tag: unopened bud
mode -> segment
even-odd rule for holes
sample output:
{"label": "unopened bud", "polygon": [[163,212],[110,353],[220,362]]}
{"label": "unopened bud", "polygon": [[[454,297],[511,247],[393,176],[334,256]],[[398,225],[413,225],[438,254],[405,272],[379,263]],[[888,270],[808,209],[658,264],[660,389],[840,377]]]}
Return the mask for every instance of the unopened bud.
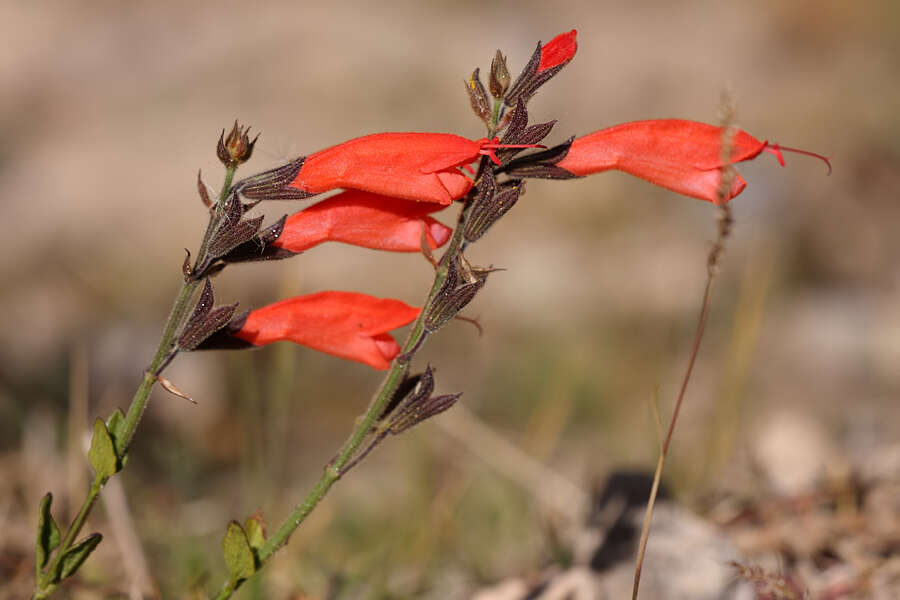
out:
{"label": "unopened bud", "polygon": [[223,130],[217,145],[217,155],[221,162],[228,168],[234,168],[246,161],[251,157],[258,135],[251,141],[248,134],[250,128],[241,126],[235,121],[233,128],[226,137]]}
{"label": "unopened bud", "polygon": [[491,109],[488,95],[483,85],[480,80],[479,69],[475,69],[466,84],[467,91],[469,95],[471,106],[476,115],[486,123],[488,123],[491,117]]}
{"label": "unopened bud", "polygon": [[498,49],[492,62],[489,83],[489,88],[492,95],[497,99],[502,98],[509,86],[511,78],[506,63],[506,59]]}
{"label": "unopened bud", "polygon": [[519,76],[508,91],[504,98],[506,105],[511,107],[515,106],[519,97],[527,102],[539,88],[569,63],[577,50],[576,29],[557,36],[545,45],[539,43],[532,57]]}

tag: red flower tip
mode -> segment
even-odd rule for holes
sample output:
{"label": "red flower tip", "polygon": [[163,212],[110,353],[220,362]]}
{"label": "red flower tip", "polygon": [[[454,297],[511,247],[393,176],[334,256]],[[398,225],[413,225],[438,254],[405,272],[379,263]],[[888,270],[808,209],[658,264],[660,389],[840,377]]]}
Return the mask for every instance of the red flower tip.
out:
{"label": "red flower tip", "polygon": [[301,252],[326,241],[335,241],[374,249],[401,252],[421,252],[423,229],[427,244],[432,250],[445,244],[450,238],[453,230],[427,215],[445,207],[439,204],[417,202],[355,190],[349,190],[313,205],[287,218],[281,236],[271,245],[295,252]]}
{"label": "red flower tip", "polygon": [[400,352],[400,347],[388,332],[411,322],[418,317],[420,310],[395,299],[381,299],[354,292],[328,291],[287,299],[250,312],[239,330],[233,335],[254,345],[261,345],[287,340],[342,358],[363,363],[379,370],[388,369],[391,360]]}
{"label": "red flower tip", "polygon": [[[686,120],[665,119],[633,122],[619,125],[574,140],[568,154],[556,165],[580,176],[615,169],[628,173],[681,194],[716,203],[724,203],[718,196],[723,164],[721,157],[722,132],[720,127]],[[827,158],[810,152],[782,147],[755,138],[739,129],[732,139],[732,157],[728,164],[754,159],[763,151],[775,154],[783,166],[783,149],[822,158],[830,168]],[[741,193],[746,186],[746,182],[739,174],[735,174],[726,202]]]}
{"label": "red flower tip", "polygon": [[826,165],[828,170],[827,175],[831,176],[832,170],[832,166],[829,158],[823,155],[809,151],[788,147],[782,146],[776,143],[772,144],[767,142],[764,151],[771,153],[775,155],[780,165],[784,167],[786,163],[782,152],[785,151],[792,152],[816,158],[822,160]]}
{"label": "red flower tip", "polygon": [[571,60],[575,54],[577,49],[577,30],[574,29],[566,33],[559,34],[549,42],[542,46],[540,62],[538,68],[538,73],[567,62]]}

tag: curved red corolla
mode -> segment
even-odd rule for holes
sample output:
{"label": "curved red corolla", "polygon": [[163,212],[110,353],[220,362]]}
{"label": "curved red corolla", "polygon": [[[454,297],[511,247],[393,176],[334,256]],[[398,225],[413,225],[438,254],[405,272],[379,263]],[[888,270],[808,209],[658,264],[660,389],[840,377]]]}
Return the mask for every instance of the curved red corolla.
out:
{"label": "curved red corolla", "polygon": [[301,252],[323,242],[334,241],[380,250],[407,252],[421,251],[423,233],[428,247],[432,250],[448,242],[453,230],[428,215],[444,208],[441,204],[410,201],[356,190],[349,190],[320,202],[288,217],[285,222],[282,233],[271,245],[294,252]]}
{"label": "curved red corolla", "polygon": [[[567,155],[555,165],[577,175],[582,176],[613,169],[628,173],[681,194],[716,203],[726,202],[741,193],[748,183],[738,174],[734,175],[727,198],[719,199],[719,189],[722,168],[727,165],[721,160],[722,128],[688,120],[664,119],[631,122],[618,125],[575,139]],[[737,130],[732,139],[731,164],[753,159],[764,151],[774,154],[784,166],[782,151],[792,151],[817,157],[828,163],[826,158],[806,151],[783,147],[759,140],[742,130]]]}
{"label": "curved red corolla", "polygon": [[453,134],[431,133],[394,132],[373,134],[353,139],[308,156],[294,179],[288,186],[311,195],[339,188],[352,189],[405,199],[447,205],[465,195],[473,185],[472,179],[458,169],[476,161],[483,154],[497,162],[494,149],[536,147],[536,144],[516,145],[500,144],[495,140],[482,139],[473,140]]}
{"label": "curved red corolla", "polygon": [[394,299],[383,299],[353,292],[327,291],[290,298],[249,312],[238,330],[229,334],[254,345],[261,345],[288,340],[342,358],[367,364],[378,370],[388,369],[391,360],[400,352],[400,346],[388,332],[411,322],[418,317],[420,309]]}

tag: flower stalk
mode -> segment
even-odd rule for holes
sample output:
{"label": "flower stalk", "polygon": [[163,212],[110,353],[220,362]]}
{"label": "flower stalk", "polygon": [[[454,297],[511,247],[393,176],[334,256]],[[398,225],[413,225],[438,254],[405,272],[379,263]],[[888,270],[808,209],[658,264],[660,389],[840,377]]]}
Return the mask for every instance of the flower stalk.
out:
{"label": "flower stalk", "polygon": [[[460,212],[454,231],[436,268],[433,282],[419,315],[413,323],[399,355],[392,361],[391,366],[366,410],[356,421],[356,425],[336,455],[325,467],[320,477],[303,500],[256,552],[257,569],[281,547],[287,543],[291,535],[314,509],[352,464],[363,443],[370,434],[402,382],[411,356],[421,348],[428,334],[425,324],[428,308],[432,305],[447,279],[451,266],[451,259],[463,249],[464,241],[463,231],[471,208],[471,202],[467,202]],[[492,139],[497,132],[503,101],[495,100],[488,127],[488,138]],[[229,599],[241,582],[229,581],[222,588],[215,600]],[[483,155],[480,165],[478,181],[490,158]]]}
{"label": "flower stalk", "polygon": [[[193,308],[192,300],[203,280],[187,277],[176,297],[164,327],[159,345],[132,399],[116,436],[116,452],[120,470],[127,460],[127,452],[147,405],[151,391],[159,376],[177,352],[175,345],[178,332]],[[46,568],[37,568],[33,599],[38,600],[49,597],[57,588],[63,579],[63,562],[78,545],[76,541],[108,477],[97,471],[90,487],[79,509]],[[224,214],[223,207],[229,191],[237,166],[226,168],[224,182],[215,209],[211,211],[209,223],[198,256],[197,264],[201,264],[206,256],[211,234]]]}

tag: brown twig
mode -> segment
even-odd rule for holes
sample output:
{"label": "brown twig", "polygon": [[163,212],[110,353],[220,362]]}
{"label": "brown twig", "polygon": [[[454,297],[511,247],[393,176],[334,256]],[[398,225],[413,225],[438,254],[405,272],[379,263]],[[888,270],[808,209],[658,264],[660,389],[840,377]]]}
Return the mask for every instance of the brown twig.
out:
{"label": "brown twig", "polygon": [[[654,506],[665,461],[680,411],[698,354],[708,318],[712,293],[720,261],[733,224],[733,219],[730,207],[727,203],[730,198],[730,189],[736,173],[730,163],[734,137],[733,118],[733,104],[725,97],[722,104],[722,144],[721,161],[724,166],[720,169],[721,175],[716,204],[720,207],[717,218],[718,235],[707,257],[707,276],[701,303],[701,308],[688,362],[665,438],[662,443],[642,529],[642,533],[636,561],[632,595],[632,600],[637,600],[640,580]],[[658,434],[661,430],[658,413],[655,403],[653,407],[657,423]]]}

